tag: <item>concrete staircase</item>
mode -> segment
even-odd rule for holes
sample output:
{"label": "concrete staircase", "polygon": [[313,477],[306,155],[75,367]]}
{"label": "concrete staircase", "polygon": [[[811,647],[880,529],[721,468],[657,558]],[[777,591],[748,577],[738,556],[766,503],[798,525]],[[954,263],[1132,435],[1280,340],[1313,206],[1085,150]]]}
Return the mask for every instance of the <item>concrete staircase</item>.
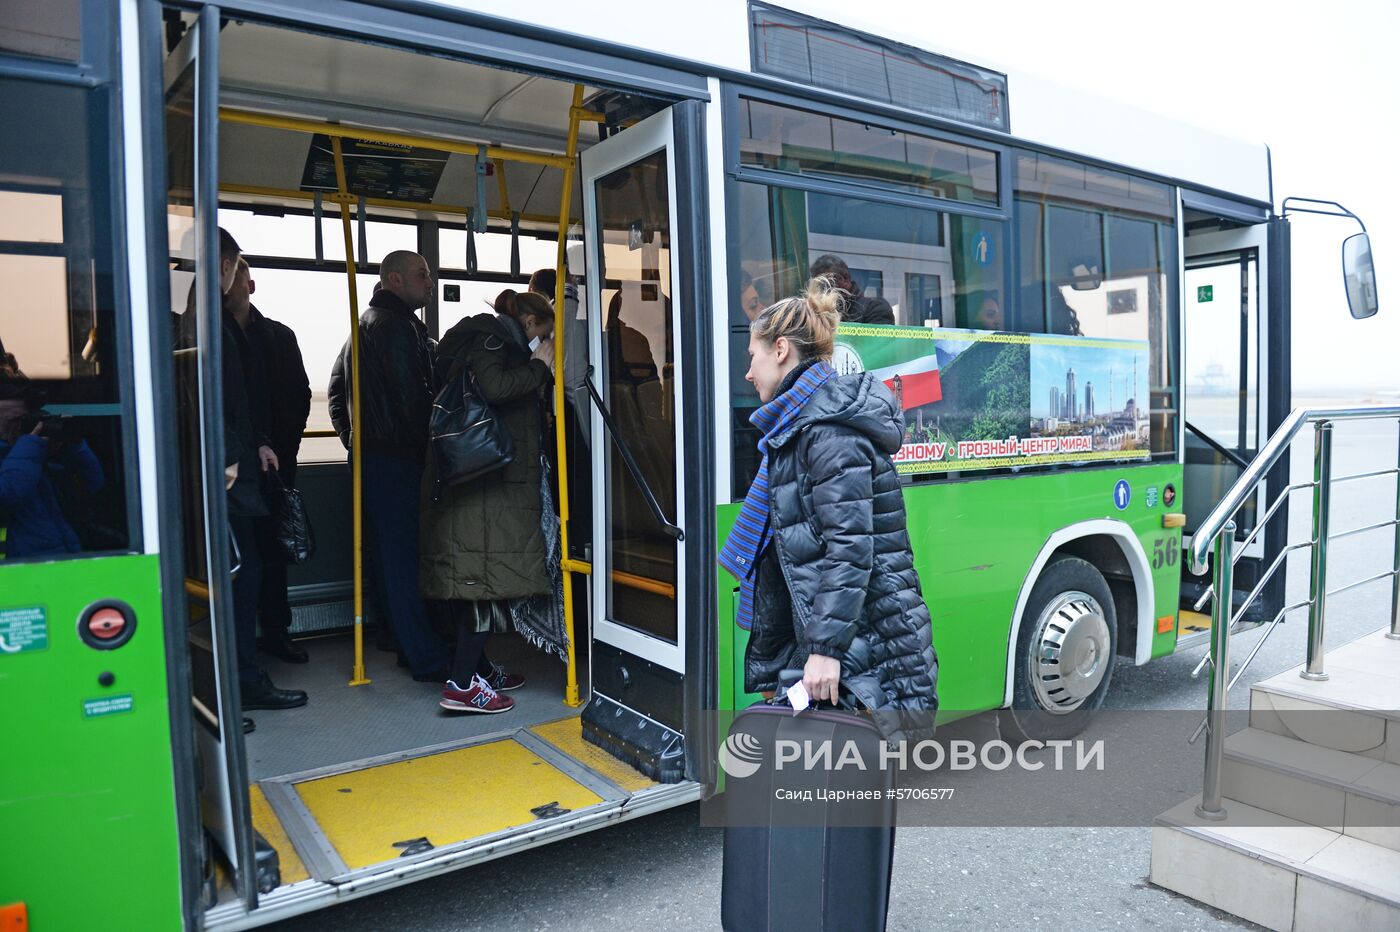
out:
{"label": "concrete staircase", "polygon": [[1158,816],[1153,831],[1151,882],[1276,930],[1400,929],[1400,640],[1387,639],[1384,629],[1327,653],[1324,665],[1331,679],[1320,683],[1301,679],[1298,666],[1251,687],[1249,727],[1227,738],[1222,780],[1226,821],[1208,821],[1194,814],[1199,795]]}

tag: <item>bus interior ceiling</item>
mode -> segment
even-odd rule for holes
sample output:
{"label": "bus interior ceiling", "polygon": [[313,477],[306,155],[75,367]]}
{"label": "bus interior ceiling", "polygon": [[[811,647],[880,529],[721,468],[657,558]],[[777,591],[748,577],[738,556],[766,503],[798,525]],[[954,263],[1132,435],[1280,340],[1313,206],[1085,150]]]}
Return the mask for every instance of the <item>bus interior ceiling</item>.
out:
{"label": "bus interior ceiling", "polygon": [[[309,430],[327,427],[325,379],[352,326],[340,206],[351,211],[355,264],[362,263],[358,210],[368,213],[368,262],[356,271],[377,276],[378,262],[389,248],[420,249],[425,225],[437,228],[438,253],[427,257],[440,284],[460,284],[459,302],[424,312],[432,337],[440,336],[456,319],[489,310],[481,301],[508,286],[522,291],[532,270],[555,263],[571,135],[581,150],[667,103],[453,59],[252,23],[228,21],[220,33],[219,219],[239,240],[260,286],[253,303],[278,320],[279,291],[292,275],[316,282],[314,307],[288,308],[283,320],[298,336],[313,391]],[[257,729],[245,738],[254,824],[281,853],[284,885],[309,876],[325,882],[410,853],[393,843],[427,837],[429,848],[522,827],[557,813],[616,803],[654,783],[581,739],[577,708],[565,705],[565,665],[511,633],[492,637],[489,654],[527,679],[506,715],[453,715],[437,708],[442,684],[414,682],[392,653],[376,650],[373,629],[363,637],[367,685],[347,686],[354,660],[350,472],[338,440],[324,432],[303,442],[298,475],[320,548],[312,561],[290,569],[293,633],[311,657],[305,665],[261,657],[274,683],[310,693],[304,708],[254,713]],[[575,586],[576,662],[587,664],[589,631],[587,585]],[[582,199],[575,181],[565,223],[571,240],[581,236]],[[321,125],[341,136],[345,170],[340,182]],[[466,231],[483,193],[490,221],[487,230]],[[367,306],[372,279],[359,274],[357,305]],[[365,615],[374,624],[374,594],[366,571]],[[588,482],[587,456],[579,456],[574,482]],[[463,239],[473,242],[482,261],[472,270]],[[504,258],[517,235],[519,268]],[[571,134],[571,109],[580,102],[581,125]],[[481,179],[477,146],[491,146]],[[581,253],[574,252],[570,272],[582,275]],[[307,218],[322,211],[321,238]],[[612,116],[590,115],[590,105],[606,108]],[[587,697],[586,667],[578,679]]]}

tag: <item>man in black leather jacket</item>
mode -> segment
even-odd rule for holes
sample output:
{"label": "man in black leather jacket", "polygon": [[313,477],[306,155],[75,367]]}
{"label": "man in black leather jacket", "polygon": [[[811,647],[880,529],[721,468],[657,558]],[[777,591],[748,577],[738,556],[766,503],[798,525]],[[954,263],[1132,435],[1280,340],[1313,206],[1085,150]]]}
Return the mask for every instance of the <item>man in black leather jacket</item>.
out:
{"label": "man in black leather jacket", "polygon": [[892,325],[896,322],[892,306],[882,297],[865,297],[852,279],[847,262],[836,256],[828,254],[819,257],[811,263],[810,271],[812,278],[827,277],[838,291],[843,292],[844,297],[840,314],[843,322]]}
{"label": "man in black leather jacket", "polygon": [[[361,415],[365,533],[365,544],[388,623],[416,680],[444,682],[449,659],[446,648],[430,628],[418,584],[419,492],[426,454],[433,389],[427,331],[415,312],[433,298],[435,284],[425,259],[415,253],[399,250],[386,255],[380,265],[380,286],[360,319]],[[334,365],[328,389],[328,403],[333,425],[348,451],[352,445],[352,384],[351,349],[348,341]]]}

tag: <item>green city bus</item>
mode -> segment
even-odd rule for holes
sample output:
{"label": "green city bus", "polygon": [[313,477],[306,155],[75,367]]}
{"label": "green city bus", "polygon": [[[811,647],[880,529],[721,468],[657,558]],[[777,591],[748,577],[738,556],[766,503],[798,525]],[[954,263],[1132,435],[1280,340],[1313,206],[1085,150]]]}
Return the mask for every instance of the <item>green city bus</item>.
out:
{"label": "green city bus", "polygon": [[[714,711],[745,708],[744,633],[733,623],[737,585],[714,561],[757,466],[745,348],[753,310],[799,289],[823,255],[844,261],[853,298],[889,316],[841,328],[837,368],[879,372],[904,407],[907,439],[897,458],[937,654],[942,720],[997,709],[1009,735],[1073,736],[1110,689],[1115,662],[1143,664],[1207,639],[1206,582],[1180,559],[1191,532],[1289,410],[1289,222],[1275,210],[1267,148],[1215,135],[754,0],[666,11],[618,1],[600,12],[544,2],[533,24],[505,0],[453,4],[403,0],[15,0],[0,34],[0,259],[12,292],[0,311],[3,377],[42,392],[49,457],[39,484],[0,486],[0,687],[9,750],[0,766],[0,922],[7,930],[248,928],[703,798],[717,789]],[[324,387],[389,250],[424,255],[438,291],[421,316],[433,337],[542,267],[557,271],[552,450],[562,563],[563,629],[534,642],[500,636],[502,656],[530,679],[508,715],[452,717],[437,710],[437,684],[414,683],[375,642],[385,634],[360,556],[362,479],[329,423]],[[309,691],[305,708],[259,713],[243,734],[230,591],[239,568],[224,495],[218,227],[238,238],[258,288],[253,302],[296,332],[314,396],[297,475],[318,544],[314,558],[288,569],[293,635],[311,656],[304,666],[265,660],[276,683]],[[1236,585],[1248,592],[1281,551],[1280,521],[1255,539],[1252,522],[1287,482],[1275,475],[1244,518]],[[31,551],[36,501],[69,546]],[[1243,619],[1267,621],[1281,604],[1281,571]],[[100,466],[100,481],[77,476],[66,458],[85,448]],[[100,862],[75,873],[79,852]]]}

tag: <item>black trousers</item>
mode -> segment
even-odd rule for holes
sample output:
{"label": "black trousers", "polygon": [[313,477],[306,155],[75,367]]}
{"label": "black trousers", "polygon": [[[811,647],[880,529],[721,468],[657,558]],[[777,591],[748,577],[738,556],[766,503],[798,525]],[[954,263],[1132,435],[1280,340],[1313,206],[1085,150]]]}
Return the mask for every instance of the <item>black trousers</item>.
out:
{"label": "black trousers", "polygon": [[234,619],[234,631],[240,679],[245,685],[258,682],[262,674],[256,648],[256,612],[263,568],[263,563],[257,541],[255,526],[257,518],[230,514],[229,524],[237,544],[241,561],[241,569],[232,584]]}
{"label": "black trousers", "polygon": [[467,688],[474,673],[485,678],[491,673],[491,666],[484,649],[490,630],[479,631],[475,601],[452,599],[439,602],[443,615],[456,627],[456,642],[451,670],[451,679],[461,688]]}
{"label": "black trousers", "polygon": [[292,620],[288,597],[287,564],[283,561],[274,544],[275,522],[270,518],[256,518],[255,531],[262,560],[262,574],[257,599],[257,610],[261,632],[265,637],[274,638],[287,635]]}

